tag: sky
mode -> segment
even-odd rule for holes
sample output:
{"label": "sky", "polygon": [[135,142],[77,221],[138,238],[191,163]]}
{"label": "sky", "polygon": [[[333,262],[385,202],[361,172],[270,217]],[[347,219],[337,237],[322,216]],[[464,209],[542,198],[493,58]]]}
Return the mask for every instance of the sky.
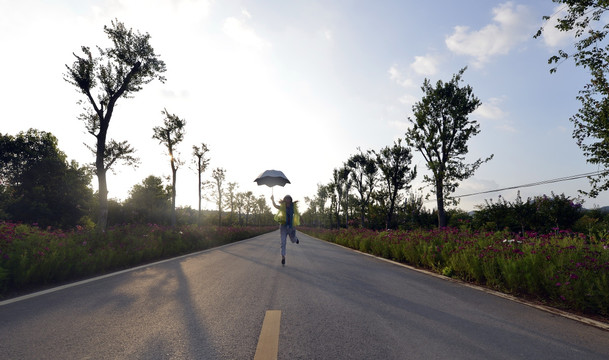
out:
{"label": "sky", "polygon": [[[226,182],[238,183],[237,192],[252,191],[256,196],[291,195],[296,201],[315,196],[318,186],[331,182],[332,172],[360,150],[380,150],[405,136],[414,103],[421,100],[423,81],[448,81],[464,66],[463,85],[470,85],[482,104],[469,118],[479,122],[481,133],[469,141],[468,162],[494,154],[494,158],[458,187],[454,196],[506,188],[601,170],[588,163],[572,137],[573,125],[568,119],[580,109],[576,96],[588,79],[586,72],[567,60],[552,75],[547,60],[560,49],[573,50],[573,35],[555,31],[549,22],[542,38],[533,39],[545,16],[561,12],[551,0],[506,1],[452,0],[421,1],[417,0],[339,1],[153,0],[0,0],[0,67],[2,71],[0,133],[13,135],[32,128],[53,133],[69,159],[84,165],[95,161],[85,144],[92,145],[94,140],[78,117],[82,110],[79,92],[64,80],[65,66],[73,63],[82,46],[106,48],[112,46],[102,28],[116,18],[128,28],[151,35],[150,43],[167,67],[165,84],[154,80],[131,98],[118,100],[109,128],[109,138],[128,141],[137,151],[140,167],[115,166],[115,173],[108,173],[109,198],[126,200],[132,187],[151,175],[169,178],[171,171],[166,148],[153,138],[153,127],[163,125],[163,109],[186,120],[186,136],[177,147],[184,165],[177,172],[177,205],[198,208],[198,183],[191,146],[205,143],[209,148],[210,165],[202,177],[210,181],[213,168],[226,169]],[[590,190],[586,178],[519,189],[523,198],[553,193],[578,198],[578,190]],[[513,202],[517,189],[463,197],[458,207],[469,211],[500,195]],[[292,182],[283,188],[259,186],[253,180],[266,169],[282,170]],[[421,155],[414,153],[413,162],[420,176],[412,182],[412,191],[420,195],[431,193],[421,179],[429,172]],[[609,194],[604,192],[595,199],[581,197],[586,208],[609,205]],[[433,194],[424,206],[435,209]],[[213,203],[204,201],[204,208],[213,209]],[[93,178],[92,187],[97,190],[97,178]]]}

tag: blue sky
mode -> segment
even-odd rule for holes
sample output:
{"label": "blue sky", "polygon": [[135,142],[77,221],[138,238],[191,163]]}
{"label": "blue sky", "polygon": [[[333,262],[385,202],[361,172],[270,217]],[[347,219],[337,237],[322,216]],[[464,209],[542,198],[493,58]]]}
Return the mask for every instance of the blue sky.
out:
{"label": "blue sky", "polygon": [[[64,65],[73,63],[72,51],[78,53],[81,45],[109,47],[102,27],[117,17],[128,27],[151,34],[151,44],[167,65],[167,83],[152,82],[130,99],[120,99],[109,129],[110,137],[131,142],[142,163],[136,170],[120,166],[109,177],[110,198],[125,199],[131,187],[149,175],[170,176],[170,165],[164,150],[152,136],[154,126],[161,125],[163,108],[187,120],[185,141],[178,147],[186,164],[178,171],[178,205],[197,206],[197,175],[191,168],[192,146],[205,142],[210,148],[211,165],[204,175],[208,180],[213,168],[221,167],[227,170],[227,182],[239,183],[238,191],[253,191],[255,195],[271,195],[271,189],[254,185],[253,179],[265,169],[283,170],[293,184],[273,190],[278,197],[288,193],[299,200],[315,195],[318,185],[330,182],[333,171],[358,150],[379,150],[404,136],[413,103],[421,99],[423,79],[447,81],[465,65],[464,84],[470,84],[483,105],[470,117],[481,123],[481,133],[470,142],[468,160],[496,155],[458,188],[455,195],[491,190],[600,170],[588,164],[571,136],[573,127],[568,119],[580,108],[575,96],[587,79],[586,73],[567,61],[552,75],[546,60],[560,48],[571,50],[573,39],[548,27],[542,39],[532,39],[544,16],[560,10],[551,0],[519,1],[267,1],[107,0],[85,1],[0,0],[0,42],[4,47],[0,65],[4,72],[0,96],[3,111],[1,132],[12,134],[32,128],[52,132],[69,158],[84,164],[94,160],[83,143],[94,143],[79,120],[78,92],[63,80]],[[578,189],[590,189],[586,179],[520,189],[523,198],[554,192],[576,198]],[[459,207],[468,211],[499,195],[513,201],[517,190],[512,190],[464,198]],[[605,192],[595,199],[584,198],[586,207],[609,205],[609,196]],[[416,153],[413,161],[421,174],[412,187],[418,189],[426,169],[422,157]],[[433,199],[425,204],[430,209],[435,206]]]}

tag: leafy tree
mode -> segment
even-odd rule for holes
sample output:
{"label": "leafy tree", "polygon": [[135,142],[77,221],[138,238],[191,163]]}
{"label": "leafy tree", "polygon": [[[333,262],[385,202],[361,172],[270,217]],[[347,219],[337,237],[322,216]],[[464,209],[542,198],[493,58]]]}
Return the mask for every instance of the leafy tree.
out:
{"label": "leafy tree", "polygon": [[8,207],[12,200],[11,195],[11,189],[9,188],[5,185],[0,182],[0,219],[10,219],[11,217],[9,213],[6,211],[8,211]]}
{"label": "leafy tree", "polygon": [[226,191],[223,185],[226,177],[226,170],[222,168],[217,168],[212,171],[212,177],[214,181],[214,192],[212,196],[214,199],[218,207],[218,212],[219,216],[218,221],[219,226],[223,225],[222,224],[222,214],[223,204],[223,198],[226,192]]}
{"label": "leafy tree", "polygon": [[[304,197],[308,208],[302,217],[308,219],[308,224],[318,226],[326,226],[328,217],[326,207],[327,202],[334,190],[332,185],[326,185],[318,184],[316,195],[312,198]],[[329,211],[330,224],[332,224],[333,213],[333,205],[331,205]]]}
{"label": "leafy tree", "polygon": [[392,222],[396,205],[398,203],[400,191],[404,189],[406,190],[410,188],[409,184],[417,175],[416,166],[411,169],[412,154],[410,148],[402,146],[402,140],[398,139],[392,147],[387,146],[377,153],[375,151],[376,159],[376,163],[381,174],[387,196],[388,202],[385,207],[386,221],[386,228],[394,227]]}
{"label": "leafy tree", "polygon": [[138,223],[166,223],[166,216],[170,209],[172,192],[168,188],[163,185],[163,180],[159,177],[150,175],[139,184],[134,185],[130,192],[130,197],[125,200],[126,216],[128,220]]}
{"label": "leafy tree", "polygon": [[[560,49],[557,54],[549,58],[548,63],[557,65],[550,70],[551,74],[556,72],[558,64],[572,57],[576,65],[588,69],[590,76],[590,80],[579,93],[577,97],[581,104],[579,112],[570,118],[574,125],[573,136],[586,157],[588,163],[599,165],[605,168],[609,166],[609,106],[609,82],[607,78],[609,71],[609,43],[606,39],[609,29],[609,23],[601,19],[602,15],[609,9],[609,2],[605,0],[553,0],[553,2],[565,5],[563,13],[556,13],[557,21],[555,28],[563,32],[573,31],[575,39],[575,50],[572,54]],[[602,171],[599,176],[593,176],[589,177],[592,188],[589,192],[580,191],[594,198],[602,191],[609,189],[609,171]],[[542,26],[534,37],[538,37],[542,35],[544,29]],[[552,19],[555,15],[543,17],[546,21]]]}
{"label": "leafy tree", "polygon": [[317,205],[317,200],[314,196],[313,198],[306,196],[305,195],[304,200],[307,206],[307,210],[303,213],[303,215],[312,220],[306,225],[313,226],[319,226],[318,222],[319,212]]}
{"label": "leafy tree", "polygon": [[487,230],[494,231],[503,230],[507,228],[513,231],[518,229],[518,224],[516,224],[514,217],[513,205],[500,195],[496,202],[492,199],[485,199],[485,205],[477,205],[477,210],[474,215],[474,220],[476,224],[476,227]]}
{"label": "leafy tree", "polygon": [[404,223],[407,228],[411,229],[425,227],[427,226],[425,219],[426,215],[427,215],[423,206],[423,195],[410,192],[406,198],[404,202],[404,207],[403,212],[405,219]]}
{"label": "leafy tree", "polygon": [[350,170],[345,163],[339,170],[339,175],[343,180],[342,184],[343,190],[342,188],[343,198],[342,203],[343,211],[345,218],[345,227],[348,227],[349,221],[349,213],[350,197],[349,193],[352,186],[353,182],[350,177]]}
{"label": "leafy tree", "polygon": [[256,199],[251,191],[249,191],[244,194],[245,200],[245,206],[246,218],[245,225],[248,226],[249,222],[249,215],[254,213],[256,205]]}
{"label": "leafy tree", "polygon": [[318,184],[317,195],[318,202],[319,206],[320,215],[322,216],[320,220],[321,222],[319,223],[324,224],[325,222],[326,204],[328,200],[331,196],[331,190],[329,186],[328,185],[324,185]]}
{"label": "leafy tree", "polygon": [[206,144],[202,143],[200,147],[194,145],[193,148],[194,163],[197,167],[198,181],[198,215],[200,221],[201,213],[202,189],[202,173],[206,170],[210,160],[209,158],[206,158],[206,153],[210,150]]}
{"label": "leafy tree", "polygon": [[230,211],[229,221],[231,224],[234,220],[234,215],[237,199],[237,193],[236,191],[238,187],[238,184],[234,182],[230,182],[227,184],[226,193],[227,200],[228,202],[227,207]]}
{"label": "leafy tree", "polygon": [[432,191],[436,194],[438,213],[438,224],[440,228],[447,225],[445,202],[454,204],[458,201],[449,197],[458,187],[459,182],[472,176],[480,165],[492,159],[493,155],[483,160],[479,159],[470,164],[465,163],[464,158],[468,151],[468,140],[480,132],[480,127],[476,120],[470,120],[469,116],[480,104],[479,99],[474,96],[471,86],[459,86],[466,68],[462,68],[447,84],[439,80],[434,87],[429,80],[425,79],[422,89],[425,95],[422,99],[413,106],[414,118],[408,119],[412,126],[406,133],[406,140],[409,145],[415,148],[423,155],[427,167],[432,173],[431,177],[425,175],[423,179],[434,187]]}
{"label": "leafy tree", "polygon": [[89,212],[93,198],[93,194],[89,186],[91,179],[90,172],[73,161],[68,162],[64,153],[59,150],[57,139],[51,133],[30,129],[26,133],[22,132],[16,136],[4,135],[0,134],[0,181],[3,195],[2,212],[14,220],[32,223],[37,223],[42,226],[53,226],[66,228],[77,225]]}
{"label": "leafy tree", "polygon": [[341,227],[340,216],[340,210],[343,205],[346,193],[347,193],[350,186],[349,177],[349,170],[345,167],[341,167],[343,168],[333,170],[333,177],[331,185],[333,190],[335,193],[333,203],[333,210],[336,217],[337,227],[339,228]]}
{"label": "leafy tree", "polygon": [[528,199],[524,202],[521,196],[520,191],[518,191],[515,201],[511,205],[513,213],[512,217],[518,227],[517,229],[513,229],[512,231],[519,230],[524,237],[524,233],[525,235],[525,231],[528,227],[530,230],[530,225],[535,214],[535,206],[533,202]]}
{"label": "leafy tree", "polygon": [[537,223],[537,230],[546,231],[562,229],[571,229],[575,223],[581,216],[581,208],[582,210],[581,200],[577,199],[571,199],[563,194],[555,195],[552,191],[551,196],[544,195],[542,196],[536,196],[533,201],[536,207]]}
{"label": "leafy tree", "polygon": [[[330,226],[332,229],[334,222],[335,217],[338,221],[338,205],[336,189],[336,182],[331,182],[325,185],[327,190],[329,201],[330,199],[330,206],[328,212]],[[336,227],[340,227],[340,225],[337,221]]]}
{"label": "leafy tree", "polygon": [[159,140],[159,143],[166,146],[170,160],[172,175],[171,200],[172,198],[171,221],[171,226],[176,226],[176,213],[175,209],[176,195],[176,191],[177,171],[182,164],[180,160],[177,156],[175,146],[183,140],[185,129],[186,121],[178,117],[177,115],[168,113],[166,109],[161,112],[165,117],[163,126],[154,127],[154,133],[153,138]]}
{"label": "leafy tree", "polygon": [[79,103],[84,104],[84,112],[80,117],[85,123],[87,131],[97,139],[94,151],[96,156],[95,167],[99,185],[99,214],[97,226],[103,233],[107,226],[108,207],[107,198],[108,193],[106,177],[106,173],[116,161],[122,160],[131,165],[135,164],[135,159],[132,155],[135,150],[124,141],[120,142],[107,139],[107,133],[116,103],[120,97],[129,97],[142,89],[143,85],[157,79],[164,83],[165,79],[161,74],[166,71],[165,63],[156,55],[149,43],[150,35],[146,34],[134,33],[131,29],[127,30],[123,23],[117,20],[111,22],[111,26],[104,26],[104,31],[112,42],[114,47],[104,49],[97,47],[100,56],[94,57],[89,47],[81,46],[82,55],[73,54],[77,60],[70,66],[66,65],[67,71],[63,78],[85,96]]}
{"label": "leafy tree", "polygon": [[243,224],[243,213],[246,209],[246,194],[242,192],[240,192],[235,195],[235,208],[237,211],[238,215],[238,219],[237,224],[240,226],[244,225]]}
{"label": "leafy tree", "polygon": [[258,215],[258,225],[263,225],[268,224],[274,222],[272,213],[270,208],[267,203],[266,199],[264,195],[260,195],[255,202],[255,210]]}
{"label": "leafy tree", "polygon": [[370,202],[371,195],[374,190],[378,168],[374,159],[370,155],[369,153],[363,153],[360,149],[360,153],[352,156],[347,160],[347,165],[350,170],[350,178],[356,189],[359,195],[359,199],[358,203],[360,208],[360,226],[364,226],[366,213],[368,207]]}

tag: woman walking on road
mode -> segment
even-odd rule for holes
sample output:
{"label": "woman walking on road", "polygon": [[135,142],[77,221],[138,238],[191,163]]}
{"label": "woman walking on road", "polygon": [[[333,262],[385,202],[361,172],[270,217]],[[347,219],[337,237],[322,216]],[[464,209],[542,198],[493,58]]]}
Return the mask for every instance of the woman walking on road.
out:
{"label": "woman walking on road", "polygon": [[285,266],[286,246],[287,236],[289,235],[291,242],[294,243],[299,244],[294,227],[300,225],[300,216],[297,209],[297,201],[293,203],[291,196],[287,194],[280,202],[278,206],[275,202],[273,194],[271,198],[274,207],[279,210],[274,218],[280,225],[281,251],[282,258],[281,263]]}

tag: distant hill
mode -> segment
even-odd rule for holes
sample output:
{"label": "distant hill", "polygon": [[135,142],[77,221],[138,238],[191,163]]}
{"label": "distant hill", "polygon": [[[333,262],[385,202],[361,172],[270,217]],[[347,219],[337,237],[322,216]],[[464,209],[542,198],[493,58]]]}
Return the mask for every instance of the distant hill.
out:
{"label": "distant hill", "polygon": [[[598,209],[601,213],[605,214],[609,213],[609,206],[606,206],[602,207],[598,208]],[[590,209],[585,209],[588,210],[592,210]]]}

